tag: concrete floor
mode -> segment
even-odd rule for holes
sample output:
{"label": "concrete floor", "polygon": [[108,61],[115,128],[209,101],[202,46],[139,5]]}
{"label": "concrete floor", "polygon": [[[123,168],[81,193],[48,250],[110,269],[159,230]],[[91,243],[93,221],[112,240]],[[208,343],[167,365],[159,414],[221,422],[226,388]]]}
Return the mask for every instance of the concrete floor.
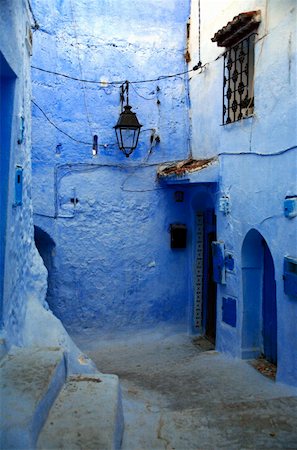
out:
{"label": "concrete floor", "polygon": [[93,336],[75,339],[81,348],[91,357],[101,372],[119,374],[122,386],[125,423],[124,439],[122,446],[122,450],[140,450],[257,449],[297,449],[297,390],[275,383],[258,372],[245,361],[231,359],[211,350],[205,351],[193,343],[191,337],[184,335],[170,335],[163,332],[147,333],[132,337],[124,336],[119,340],[103,341]]}

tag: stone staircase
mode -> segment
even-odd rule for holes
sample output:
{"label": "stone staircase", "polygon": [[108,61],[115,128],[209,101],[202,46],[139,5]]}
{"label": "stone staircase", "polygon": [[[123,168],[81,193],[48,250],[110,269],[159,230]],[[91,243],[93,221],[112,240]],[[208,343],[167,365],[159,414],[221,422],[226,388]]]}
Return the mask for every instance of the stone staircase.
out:
{"label": "stone staircase", "polygon": [[104,375],[98,372],[93,374],[74,374],[67,376],[67,368],[64,352],[59,348],[47,348],[33,347],[31,348],[15,348],[3,357],[0,364],[0,380],[1,396],[0,411],[1,429],[0,446],[1,450],[13,449],[18,450],[56,450],[60,449],[71,450],[107,450],[120,448],[123,431],[123,419],[119,381],[117,376],[111,375]]}

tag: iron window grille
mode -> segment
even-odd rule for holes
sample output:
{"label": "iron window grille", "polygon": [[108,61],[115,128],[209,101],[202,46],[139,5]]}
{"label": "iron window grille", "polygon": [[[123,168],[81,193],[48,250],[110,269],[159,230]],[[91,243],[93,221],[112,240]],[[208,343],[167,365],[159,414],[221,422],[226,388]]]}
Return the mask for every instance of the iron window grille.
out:
{"label": "iron window grille", "polygon": [[255,33],[248,36],[229,48],[224,55],[224,76],[223,99],[223,125],[238,121],[248,117],[253,114],[254,106],[254,53]]}

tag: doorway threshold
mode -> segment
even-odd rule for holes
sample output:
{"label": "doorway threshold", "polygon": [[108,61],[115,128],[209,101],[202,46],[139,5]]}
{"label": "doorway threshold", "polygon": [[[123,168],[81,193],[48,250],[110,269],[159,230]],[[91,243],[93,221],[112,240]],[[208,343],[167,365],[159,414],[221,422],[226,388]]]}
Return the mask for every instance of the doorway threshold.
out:
{"label": "doorway threshold", "polygon": [[256,369],[259,372],[266,377],[274,381],[275,381],[276,377],[277,366],[274,364],[265,359],[265,357],[261,356],[259,358],[248,361],[250,365]]}
{"label": "doorway threshold", "polygon": [[192,340],[192,344],[193,342],[194,346],[198,347],[200,351],[204,352],[205,351],[211,351],[215,350],[215,346],[213,342],[212,342],[205,336],[197,336],[199,337],[194,337]]}

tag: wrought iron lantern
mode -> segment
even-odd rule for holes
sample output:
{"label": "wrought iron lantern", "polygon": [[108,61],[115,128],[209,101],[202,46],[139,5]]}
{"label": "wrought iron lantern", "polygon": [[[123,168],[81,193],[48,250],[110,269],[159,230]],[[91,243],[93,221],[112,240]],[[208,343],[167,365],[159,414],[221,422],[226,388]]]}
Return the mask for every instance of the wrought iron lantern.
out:
{"label": "wrought iron lantern", "polygon": [[[129,157],[136,147],[137,147],[140,130],[142,126],[139,122],[137,117],[135,113],[131,111],[132,108],[129,104],[129,83],[127,80],[123,86],[122,84],[121,91],[121,99],[122,111],[115,127],[116,135],[119,148],[124,153],[126,157]],[[124,98],[126,92],[126,104],[123,108]]]}

